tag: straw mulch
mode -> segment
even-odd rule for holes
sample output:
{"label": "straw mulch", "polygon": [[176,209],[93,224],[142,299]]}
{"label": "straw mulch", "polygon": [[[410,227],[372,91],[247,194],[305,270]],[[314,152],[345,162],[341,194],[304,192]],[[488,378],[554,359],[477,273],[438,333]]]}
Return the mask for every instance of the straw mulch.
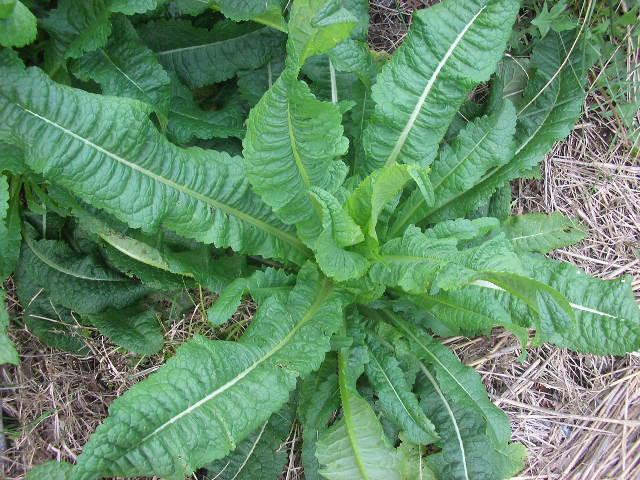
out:
{"label": "straw mulch", "polygon": [[[482,375],[493,400],[510,415],[516,441],[522,442],[530,452],[526,467],[516,479],[606,480],[640,478],[640,353],[620,358],[578,354],[548,346],[528,350],[527,361],[516,363],[521,351],[513,335],[497,329],[493,338],[452,338],[443,340]],[[82,359],[44,347],[28,330],[12,331],[23,361],[20,367],[6,367],[0,371],[0,399],[5,418],[4,430],[10,447],[1,456],[0,478],[19,479],[33,466],[51,459],[74,461],[90,435],[106,415],[108,405],[134,383],[156,370],[177,346],[198,332],[211,335],[196,299],[195,308],[164,333],[169,345],[162,354],[140,365],[100,336],[90,341],[92,355]],[[585,117],[567,140],[558,145],[542,165],[542,179],[514,182],[514,213],[559,211],[579,219],[590,230],[588,239],[554,254],[557,258],[573,262],[593,275],[608,279],[631,274],[635,293],[640,297],[640,262],[638,258],[640,235],[640,169],[638,159],[632,157],[614,119],[592,112]],[[410,12],[435,1],[372,0],[372,47],[391,51],[401,43],[410,22]],[[299,457],[300,431],[296,428],[283,448],[291,453],[282,480],[304,479]],[[249,303],[235,316],[238,322],[250,319],[255,306]],[[595,92],[587,99],[586,110],[603,102]],[[21,310],[9,286],[9,302],[16,314]]]}

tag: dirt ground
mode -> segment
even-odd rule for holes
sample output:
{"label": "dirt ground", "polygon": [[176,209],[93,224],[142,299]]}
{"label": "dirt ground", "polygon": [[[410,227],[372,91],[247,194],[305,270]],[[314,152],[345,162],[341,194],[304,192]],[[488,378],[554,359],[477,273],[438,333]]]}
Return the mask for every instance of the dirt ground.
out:
{"label": "dirt ground", "polygon": [[[515,362],[521,352],[513,335],[496,329],[494,337],[444,339],[466,363],[482,374],[493,401],[508,413],[514,432],[513,440],[524,443],[529,452],[526,469],[515,479],[628,480],[640,477],[640,354],[636,353],[623,357],[602,357],[579,354],[549,346],[529,349],[526,362]],[[559,211],[579,219],[590,231],[583,243],[556,252],[554,256],[570,262],[605,280],[631,274],[636,295],[640,298],[640,161],[632,156],[614,116],[603,116],[597,107],[603,100],[595,90],[585,101],[586,114],[569,138],[557,145],[542,165],[542,180],[515,181],[513,213]],[[30,467],[51,459],[74,461],[90,435],[106,415],[108,405],[134,383],[156,370],[164,360],[161,355],[140,366],[101,336],[90,341],[91,355],[80,358],[50,349],[39,342],[27,329],[12,332],[23,363],[18,367],[4,367],[0,372],[0,400],[5,418],[4,430],[9,448],[1,455],[5,479],[21,479]],[[372,0],[372,28],[370,42],[374,48],[392,50],[400,44],[410,22],[410,11],[433,2],[414,0],[396,3],[392,0]],[[195,334],[208,328],[197,305],[165,334],[170,350]],[[298,456],[299,432],[295,429],[286,447],[291,457],[282,478],[290,480],[303,478]],[[251,317],[255,305],[247,303],[236,316],[237,321]],[[9,305],[16,314],[20,308],[9,284]]]}

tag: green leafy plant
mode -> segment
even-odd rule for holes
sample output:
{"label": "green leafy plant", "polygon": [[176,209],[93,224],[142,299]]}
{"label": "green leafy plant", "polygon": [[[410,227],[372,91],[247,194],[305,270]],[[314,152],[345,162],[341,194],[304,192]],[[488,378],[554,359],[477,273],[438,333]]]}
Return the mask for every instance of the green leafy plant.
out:
{"label": "green leafy plant", "polygon": [[[640,347],[640,314],[627,279],[605,282],[543,255],[584,238],[579,224],[558,214],[510,216],[509,180],[530,175],[555,142],[565,137],[581,114],[586,73],[593,57],[575,30],[551,29],[533,49],[523,93],[515,97],[505,90],[509,69],[500,67],[520,4],[515,0],[450,0],[416,13],[408,38],[390,59],[367,48],[367,1],[296,0],[285,10],[282,2],[100,1],[60,0],[55,10],[37,9],[45,43],[0,52],[0,129],[2,278],[13,272],[27,327],[47,343],[78,354],[86,349],[83,337],[96,329],[123,348],[144,356],[162,349],[163,313],[159,301],[197,285],[221,294],[206,314],[221,339],[194,336],[157,371],[116,400],[74,464],[50,462],[35,468],[28,478],[94,479],[113,476],[145,476],[180,479],[204,467],[215,478],[277,478],[284,462],[279,448],[297,418],[303,430],[302,458],[307,479],[503,479],[519,472],[525,448],[510,441],[509,419],[489,399],[477,372],[461,363],[437,336],[489,334],[495,325],[511,330],[525,346],[546,342],[583,352],[620,355]],[[260,306],[240,337],[228,321],[247,294]],[[19,361],[3,331],[2,361]],[[490,86],[490,95],[479,104],[472,92],[480,84]],[[17,10],[14,22],[29,28],[30,17]],[[6,47],[22,45],[18,35],[0,38]]]}

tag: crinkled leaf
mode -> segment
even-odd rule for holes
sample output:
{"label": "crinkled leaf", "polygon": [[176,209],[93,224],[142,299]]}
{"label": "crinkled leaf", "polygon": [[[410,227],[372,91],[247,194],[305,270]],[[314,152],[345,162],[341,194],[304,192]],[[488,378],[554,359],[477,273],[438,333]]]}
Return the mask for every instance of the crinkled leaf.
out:
{"label": "crinkled leaf", "polygon": [[233,137],[242,138],[244,134],[244,128],[245,112],[238,102],[232,101],[220,109],[204,111],[196,104],[190,91],[175,78],[171,82],[172,90],[168,123],[168,132],[177,143],[187,143],[194,138],[204,139]]}
{"label": "crinkled leaf", "polygon": [[320,435],[328,428],[328,424],[334,413],[339,407],[340,402],[337,369],[337,358],[335,354],[330,352],[326,357],[318,371],[308,376],[301,384],[298,413],[303,429],[302,458],[306,480],[320,480],[319,470],[320,466],[315,455],[317,441]]}
{"label": "crinkled leaf", "polygon": [[376,109],[365,132],[365,147],[369,156],[366,169],[370,172],[386,164],[399,163],[416,163],[426,166],[434,159],[440,143],[458,109],[474,86],[489,79],[501,57],[519,6],[516,0],[447,0],[430,8],[415,12],[411,30],[406,39],[383,69],[373,89],[373,98],[376,102]]}
{"label": "crinkled leaf", "polygon": [[26,480],[39,480],[43,479],[52,480],[71,480],[71,474],[73,466],[69,463],[66,462],[50,461],[39,465],[30,470],[26,477]]}
{"label": "crinkled leaf", "polygon": [[82,0],[60,0],[56,9],[46,18],[40,21],[44,29],[48,31],[54,41],[49,44],[55,55],[63,59],[81,57],[84,53],[98,49],[106,44],[112,28],[109,18],[111,14],[110,5],[112,0],[94,0],[90,2]]}
{"label": "crinkled leaf", "polygon": [[142,13],[153,10],[168,0],[111,0],[110,8],[112,12],[118,12],[127,15],[132,15]]}
{"label": "crinkled leaf", "polygon": [[584,229],[574,220],[565,216],[558,212],[549,215],[534,213],[511,217],[504,222],[502,230],[513,244],[515,249],[522,252],[536,252],[546,254],[556,249],[577,243],[586,237]]}
{"label": "crinkled leaf", "polygon": [[69,309],[56,304],[48,297],[48,293],[36,284],[36,279],[32,278],[24,263],[20,261],[15,273],[15,278],[19,300],[24,309],[23,316],[27,328],[46,344],[50,346],[74,354],[85,355],[91,351],[84,340],[78,319]]}
{"label": "crinkled leaf", "polygon": [[[443,144],[429,176],[434,189],[435,204],[429,204],[418,191],[414,192],[407,201],[403,203],[389,232],[390,237],[399,236],[408,225],[418,223],[433,210],[450,199],[472,187],[489,170],[493,167],[504,164],[510,160],[513,152],[513,138],[516,122],[516,110],[509,101],[505,101],[501,109],[494,114],[478,118],[464,127],[451,145]],[[446,220],[446,217],[433,217],[434,221]]]}
{"label": "crinkled leaf", "polygon": [[15,198],[10,198],[9,184],[6,176],[0,174],[0,253],[0,282],[4,282],[14,269],[19,257],[21,238],[20,218],[19,207],[19,196],[16,194]]}
{"label": "crinkled leaf", "polygon": [[522,267],[518,258],[508,242],[502,236],[498,236],[475,247],[463,249],[458,249],[457,245],[458,241],[454,238],[446,238],[436,239],[424,234],[416,227],[409,227],[402,238],[393,239],[381,246],[378,260],[370,269],[370,277],[389,286],[399,286],[408,293],[419,294],[429,291],[432,285],[447,290],[459,288],[483,276],[483,271],[502,271],[521,272]]}
{"label": "crinkled leaf", "polygon": [[[295,388],[297,377],[317,369],[329,347],[329,338],[341,323],[342,301],[328,281],[322,279],[313,266],[307,265],[300,272],[296,286],[285,303],[280,297],[272,297],[261,306],[248,329],[238,342],[214,341],[198,336],[181,347],[173,358],[157,372],[131,389],[110,406],[110,415],[92,437],[78,458],[76,476],[78,480],[85,480],[106,476],[154,475],[171,479],[181,479],[199,468],[225,456],[259,427],[288,400],[290,391]],[[134,417],[130,416],[132,409],[139,413]]]}
{"label": "crinkled leaf", "polygon": [[207,467],[209,476],[218,480],[254,480],[259,478],[276,479],[281,474],[287,459],[287,449],[282,447],[290,432],[294,418],[295,410],[289,402],[282,409],[275,413],[258,429],[237,446],[233,453],[212,465]]}
{"label": "crinkled leaf", "polygon": [[156,313],[142,304],[137,304],[118,310],[108,310],[87,316],[88,321],[104,335],[118,345],[137,353],[147,355],[154,354],[162,348],[164,341]]}
{"label": "crinkled leaf", "polygon": [[369,266],[369,260],[358,252],[349,251],[345,248],[360,243],[365,239],[359,227],[334,197],[329,193],[318,188],[314,188],[311,192],[312,198],[320,211],[322,226],[320,233],[314,238],[305,233],[301,235],[314,252],[319,266],[325,274],[338,281],[345,281],[360,278],[365,274]]}
{"label": "crinkled leaf", "polygon": [[92,79],[101,85],[104,94],[133,98],[144,102],[152,106],[157,112],[166,117],[168,112],[171,93],[169,77],[157,60],[153,53],[141,41],[127,18],[123,16],[114,16],[113,21],[113,33],[106,45],[94,51],[89,52],[73,63],[71,68],[74,75],[85,81]]}
{"label": "crinkled leaf", "polygon": [[637,351],[640,347],[640,310],[634,298],[631,287],[632,282],[629,277],[608,281],[591,277],[573,265],[555,260],[545,258],[539,255],[529,254],[524,261],[530,275],[539,281],[546,283],[566,296],[571,304],[577,322],[573,329],[563,332],[543,333],[541,341],[549,341],[559,346],[586,353],[623,355],[628,352]]}
{"label": "crinkled leaf", "polygon": [[[8,81],[0,86],[0,105],[8,121],[0,125],[0,135],[7,131],[30,151],[26,159],[30,167],[97,207],[105,210],[135,228],[156,229],[161,225],[197,240],[223,247],[231,246],[234,250],[298,261],[305,257],[306,249],[289,228],[278,221],[267,206],[251,191],[239,160],[223,153],[195,148],[181,149],[168,142],[147,118],[150,108],[134,100],[94,95],[54,83],[38,69],[0,68],[1,75]],[[0,65],[10,56],[6,50],[0,58]]]}
{"label": "crinkled leaf", "polygon": [[431,444],[438,438],[433,425],[424,412],[412,390],[412,386],[408,382],[398,360],[383,346],[375,339],[369,338],[367,342],[369,353],[369,361],[366,366],[367,376],[375,389],[379,400],[381,409],[406,435],[411,441],[417,444]]}
{"label": "crinkled leaf", "polygon": [[342,136],[341,113],[336,105],[317,100],[309,90],[307,84],[294,78],[290,72],[285,72],[252,110],[249,116],[246,136],[243,142],[246,174],[254,189],[275,211],[282,220],[289,224],[298,223],[313,217],[315,210],[308,192],[312,187],[319,187],[333,194],[341,184],[346,174],[346,165],[335,158],[347,152],[348,140]]}
{"label": "crinkled leaf", "polygon": [[343,348],[339,356],[339,383],[343,414],[342,418],[322,435],[317,442],[316,457],[323,468],[318,472],[325,478],[332,480],[346,479],[379,480],[399,480],[399,457],[385,436],[383,429],[373,409],[365,399],[360,396],[356,389],[355,381],[359,375],[359,367],[354,372],[349,360],[349,354]]}
{"label": "crinkled leaf", "polygon": [[584,42],[578,41],[569,55],[575,36],[572,32],[564,32],[561,34],[551,33],[536,45],[530,64],[534,73],[527,85],[518,117],[515,139],[516,146],[515,155],[507,164],[491,169],[472,187],[449,198],[430,211],[424,223],[440,218],[455,218],[473,210],[484,200],[489,199],[495,190],[510,181],[521,176],[530,174],[531,168],[539,163],[556,142],[566,137],[581,114],[585,93],[584,88],[586,73],[592,62]]}
{"label": "crinkled leaf", "polygon": [[249,23],[240,24],[229,21],[217,22],[211,30],[195,27],[187,20],[153,20],[138,28],[143,41],[155,52],[160,63],[168,69],[176,72],[182,81],[192,88],[224,81],[235,76],[238,71],[260,67],[268,61],[271,54],[282,42],[282,35],[271,28]]}
{"label": "crinkled leaf", "polygon": [[6,47],[22,47],[34,41],[37,34],[37,19],[22,2],[16,1],[10,13],[6,16],[0,17],[0,45]]}

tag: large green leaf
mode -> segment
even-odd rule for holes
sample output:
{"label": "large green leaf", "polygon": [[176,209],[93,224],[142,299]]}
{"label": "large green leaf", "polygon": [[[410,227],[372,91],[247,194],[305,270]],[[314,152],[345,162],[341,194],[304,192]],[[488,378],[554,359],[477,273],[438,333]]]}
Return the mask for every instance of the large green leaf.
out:
{"label": "large green leaf", "polygon": [[88,321],[104,335],[118,345],[137,353],[149,355],[156,353],[162,348],[164,341],[156,313],[142,304],[137,304],[120,310],[108,310],[87,316]]}
{"label": "large green leaf", "polygon": [[130,15],[147,12],[156,8],[160,5],[167,2],[167,0],[111,0],[110,8],[112,12],[118,12]]}
{"label": "large green leaf", "polygon": [[0,17],[0,45],[6,47],[21,47],[34,41],[37,34],[37,19],[22,2],[16,1],[8,15]]}
{"label": "large green leaf", "polygon": [[586,73],[592,62],[584,42],[578,41],[573,49],[575,34],[571,32],[556,33],[552,32],[536,45],[530,65],[535,72],[528,83],[519,113],[515,139],[516,146],[513,158],[504,165],[496,167],[485,173],[481,179],[472,187],[436,204],[428,213],[422,224],[430,223],[445,218],[455,218],[473,211],[485,200],[489,199],[495,190],[511,180],[523,176],[529,176],[532,168],[536,166],[556,142],[566,137],[581,114],[585,92],[584,88]]}
{"label": "large green leaf", "polygon": [[273,208],[282,220],[289,224],[298,223],[313,217],[315,212],[309,192],[314,187],[319,187],[331,193],[335,192],[345,178],[347,167],[337,157],[347,152],[348,140],[342,136],[341,113],[336,105],[316,100],[306,83],[296,80],[290,71],[285,71],[250,113],[246,136],[243,143],[247,176],[256,192]]}
{"label": "large green leaf", "polygon": [[130,279],[116,271],[109,268],[94,255],[87,255],[73,251],[65,242],[54,240],[35,240],[27,231],[21,254],[20,262],[37,284],[45,289],[53,302],[82,314],[97,313],[109,308],[116,309],[123,308],[149,294],[151,289]]}
{"label": "large green leaf", "polygon": [[287,449],[282,447],[291,431],[295,410],[289,402],[282,409],[275,413],[258,429],[237,446],[233,453],[207,467],[209,476],[218,480],[253,480],[261,478],[268,479],[275,479],[280,476],[287,458]]}
{"label": "large green leaf", "polygon": [[238,342],[213,341],[198,336],[180,348],[175,356],[155,374],[135,386],[111,405],[109,417],[97,430],[78,458],[75,475],[76,480],[87,480],[105,476],[155,475],[170,479],[182,479],[200,467],[225,456],[259,427],[288,400],[290,391],[295,388],[297,378],[317,369],[330,346],[329,337],[340,325],[342,317],[342,301],[330,283],[321,277],[312,265],[308,264],[300,272],[297,285],[284,303],[280,297],[272,297],[261,306],[248,329]]}
{"label": "large green leaf", "polygon": [[[0,72],[7,81],[0,86],[0,103],[4,120],[0,126],[0,136],[8,135],[29,154],[25,156],[30,167],[95,206],[103,209],[135,228],[156,229],[161,225],[203,242],[270,257],[286,258],[296,263],[306,256],[306,249],[289,228],[278,221],[267,206],[251,191],[239,160],[224,153],[193,148],[181,149],[168,142],[156,129],[148,117],[151,108],[134,100],[94,95],[54,83],[38,69],[0,66]],[[15,64],[14,56],[5,51],[0,58],[0,64]]]}
{"label": "large green leaf", "polygon": [[373,89],[373,98],[376,102],[376,109],[365,132],[365,147],[368,153],[368,171],[396,162],[429,165],[435,156],[440,142],[458,109],[474,86],[489,79],[501,57],[519,6],[516,0],[447,0],[430,8],[415,13],[411,29],[405,41],[382,71]]}
{"label": "large green leaf", "polygon": [[355,383],[358,374],[350,371],[351,367],[348,360],[348,349],[342,349],[339,355],[339,383],[343,414],[342,418],[320,437],[317,444],[316,457],[323,468],[318,472],[325,478],[332,480],[348,479],[359,480],[399,480],[399,458],[394,448],[389,444],[382,427],[373,409],[366,400],[358,394]]}
{"label": "large green leaf", "polygon": [[[446,472],[443,478],[470,480],[476,478],[504,479],[516,474],[522,468],[523,450],[521,445],[508,443],[511,435],[509,421],[505,413],[493,404],[488,397],[480,376],[471,368],[466,366],[457,359],[453,352],[426,333],[387,310],[385,314],[391,321],[399,334],[408,343],[404,347],[416,357],[421,371],[427,380],[427,389],[436,390],[437,397],[422,402],[429,416],[435,423],[437,432],[443,439],[442,447],[446,449]],[[423,389],[422,396],[427,393]]]}
{"label": "large green leaf", "polygon": [[[441,204],[458,194],[472,187],[491,168],[509,162],[513,153],[513,138],[516,122],[516,112],[511,102],[505,101],[501,109],[494,114],[479,118],[464,127],[451,145],[443,145],[434,163],[429,177],[433,186],[436,204]],[[408,225],[417,223],[429,214],[434,205],[428,204],[420,193],[416,191],[402,205],[388,233],[389,237],[399,236]]]}
{"label": "large green leaf", "polygon": [[166,117],[168,110],[171,93],[170,80],[167,74],[160,65],[154,55],[140,40],[135,30],[125,16],[116,16],[113,20],[113,32],[107,44],[103,47],[87,53],[72,64],[72,72],[79,78],[86,81],[92,79],[101,85],[104,94],[128,97],[143,101],[152,106],[157,112]]}
{"label": "large green leaf", "polygon": [[282,42],[282,34],[270,28],[249,23],[240,24],[229,21],[217,22],[211,30],[195,27],[187,20],[157,20],[145,24],[138,28],[143,41],[156,53],[158,59],[167,69],[175,71],[183,82],[193,88],[224,81],[236,75],[239,70],[258,68],[268,61],[271,54]]}

